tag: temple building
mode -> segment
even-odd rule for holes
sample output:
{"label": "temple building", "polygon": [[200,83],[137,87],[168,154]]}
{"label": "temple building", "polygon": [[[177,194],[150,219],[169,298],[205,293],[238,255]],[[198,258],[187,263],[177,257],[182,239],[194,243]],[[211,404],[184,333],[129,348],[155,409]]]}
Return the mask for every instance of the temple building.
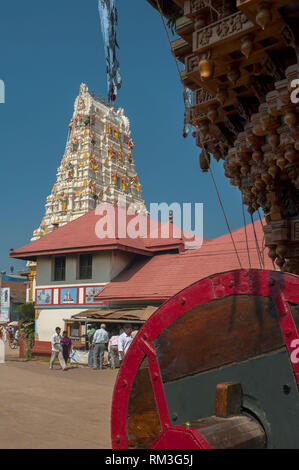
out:
{"label": "temple building", "polygon": [[117,109],[105,104],[105,99],[96,98],[95,93],[89,93],[87,85],[82,82],[79,94],[75,101],[73,115],[69,125],[69,131],[65,151],[60,166],[58,167],[56,180],[51,193],[47,198],[44,217],[39,228],[34,231],[32,240],[35,240],[61,226],[93,210],[99,202],[107,202],[111,204],[118,204],[125,198],[127,206],[137,213],[146,213],[146,208],[142,196],[141,186],[135,168],[133,153],[134,144],[131,135],[129,119],[125,116],[123,108]]}
{"label": "temple building", "polygon": [[[146,214],[146,207],[142,197],[142,189],[135,168],[133,153],[134,143],[131,137],[130,123],[122,108],[117,110],[109,104],[105,105],[105,98],[96,97],[94,92],[89,93],[87,85],[82,83],[74,105],[74,111],[69,126],[68,136],[65,151],[60,165],[57,170],[56,182],[53,186],[51,194],[47,197],[44,217],[39,227],[33,233],[32,241],[37,240],[57,228],[91,211],[101,202],[125,206],[132,212]],[[30,271],[27,301],[33,301],[36,282],[36,263],[30,260],[27,264]]]}
{"label": "temple building", "polygon": [[[96,209],[64,225],[23,247],[17,250],[11,250],[11,257],[25,260],[35,264],[36,277],[35,283],[31,285],[32,299],[35,303],[36,315],[36,340],[35,351],[40,352],[43,348],[43,342],[49,348],[49,339],[56,326],[64,327],[66,323],[74,323],[71,316],[83,313],[90,309],[98,309],[102,312],[107,311],[107,303],[96,299],[101,290],[116,277],[119,273],[133,264],[161,253],[178,253],[183,247],[183,238],[174,238],[170,229],[169,238],[161,238],[162,223],[150,219],[147,215],[133,213],[119,207],[107,203],[102,205],[108,210],[114,210],[116,226],[120,218],[118,214],[122,213],[126,215],[125,226],[126,231],[129,224],[137,217],[140,224],[146,223],[146,233],[144,237],[132,238],[127,235],[120,236],[119,231],[111,238],[101,237],[96,227],[101,218]],[[134,304],[135,306],[145,308],[158,305],[157,300]],[[148,235],[151,221],[151,227],[157,225],[158,238],[151,239]],[[72,327],[70,334],[80,340],[86,332],[77,329],[75,334]]]}
{"label": "temple building", "polygon": [[[27,260],[36,263],[36,285],[33,293],[36,315],[36,338],[33,352],[37,354],[50,354],[50,339],[56,326],[66,328],[77,347],[85,348],[87,325],[96,322],[104,321],[110,329],[118,324],[130,321],[135,324],[143,324],[159,305],[179,291],[192,283],[217,272],[222,272],[240,268],[230,235],[225,235],[214,240],[203,239],[203,246],[199,249],[186,250],[184,233],[179,237],[172,222],[165,224],[152,220],[149,216],[132,214],[126,210],[106,204],[106,208],[113,207],[116,227],[120,211],[126,212],[126,233],[120,237],[116,232],[113,238],[100,237],[96,229],[102,218],[96,209],[17,250],[11,250],[10,254],[12,258]],[[242,267],[273,269],[271,260],[263,254],[263,226],[259,221],[237,230],[233,234]],[[128,229],[137,217],[140,225],[144,224],[147,232],[140,237],[132,238],[127,235]],[[151,230],[152,224],[156,226],[157,237],[153,238]],[[164,238],[165,228],[169,229],[169,236]]]}

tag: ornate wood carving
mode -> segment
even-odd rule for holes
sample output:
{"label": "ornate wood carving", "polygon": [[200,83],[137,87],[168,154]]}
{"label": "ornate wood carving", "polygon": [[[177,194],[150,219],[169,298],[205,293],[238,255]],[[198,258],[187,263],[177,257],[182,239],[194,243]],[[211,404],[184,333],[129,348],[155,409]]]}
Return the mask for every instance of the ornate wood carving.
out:
{"label": "ornate wood carving", "polygon": [[188,56],[185,59],[185,65],[186,73],[190,73],[192,72],[198,67],[199,63],[199,57],[193,54]]}
{"label": "ornate wood carving", "polygon": [[[266,215],[265,240],[269,255],[279,268],[299,274],[299,104],[291,101],[294,80],[299,79],[298,35],[293,25],[299,14],[289,6],[290,0],[273,0],[264,2],[256,0],[184,0],[184,13],[193,23],[194,33],[183,37],[193,49],[185,52],[184,60],[188,85],[194,92],[194,105],[190,110],[189,121],[199,129],[196,140],[197,145],[214,154],[216,160],[224,159],[224,173],[231,183],[239,188],[251,215],[260,207]],[[206,170],[205,161],[201,158],[202,170]]]}
{"label": "ornate wood carving", "polygon": [[209,25],[194,33],[194,40],[193,47],[194,51],[213,44],[228,37],[230,37],[240,33],[243,33],[253,27],[253,25],[249,19],[242,13],[238,12],[226,18]]}
{"label": "ornate wood carving", "polygon": [[202,87],[194,92],[194,103],[195,105],[199,105],[206,102],[210,101],[214,99],[214,97],[204,89]]}
{"label": "ornate wood carving", "polygon": [[271,53],[266,51],[263,55],[260,62],[267,73],[268,74],[273,77],[276,81],[282,80],[285,75],[285,71],[279,60],[275,60],[272,56],[271,58]]}

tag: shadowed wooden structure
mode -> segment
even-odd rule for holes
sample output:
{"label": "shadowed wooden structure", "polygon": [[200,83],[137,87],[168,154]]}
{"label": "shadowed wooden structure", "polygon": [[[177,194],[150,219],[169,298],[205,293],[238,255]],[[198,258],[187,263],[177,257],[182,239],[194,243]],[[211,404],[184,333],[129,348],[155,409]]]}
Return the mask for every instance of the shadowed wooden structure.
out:
{"label": "shadowed wooden structure", "polygon": [[299,276],[263,270],[239,270],[215,275],[200,281],[183,290],[161,306],[141,329],[126,355],[115,386],[112,410],[112,448],[182,449],[209,448],[231,449],[242,448],[298,448],[299,397],[298,392],[299,370]]}
{"label": "shadowed wooden structure", "polygon": [[[269,249],[269,256],[283,271],[299,274],[299,120],[298,116],[299,68],[299,1],[285,0],[147,0],[174,29],[180,37],[172,41],[171,46],[174,57],[185,66],[180,75],[183,86],[191,91],[192,101],[186,108],[186,119],[194,128],[193,135],[196,139],[196,143],[202,150],[199,160],[204,173],[210,170],[210,154],[218,161],[223,160],[224,174],[241,191],[243,203],[251,215],[261,207],[266,216],[265,244]],[[188,136],[184,129],[184,137]]]}

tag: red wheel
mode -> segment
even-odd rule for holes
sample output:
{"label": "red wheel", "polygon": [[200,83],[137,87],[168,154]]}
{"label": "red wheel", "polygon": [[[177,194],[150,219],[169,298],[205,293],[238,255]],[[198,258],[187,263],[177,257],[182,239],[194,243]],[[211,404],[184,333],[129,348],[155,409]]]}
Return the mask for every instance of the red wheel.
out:
{"label": "red wheel", "polygon": [[161,306],[140,330],[126,355],[115,385],[112,409],[112,448],[161,448],[168,449],[262,447],[299,448],[298,426],[299,412],[298,382],[299,378],[299,340],[297,328],[299,324],[299,277],[274,271],[258,270],[239,270],[216,275],[202,280],[185,289]]}

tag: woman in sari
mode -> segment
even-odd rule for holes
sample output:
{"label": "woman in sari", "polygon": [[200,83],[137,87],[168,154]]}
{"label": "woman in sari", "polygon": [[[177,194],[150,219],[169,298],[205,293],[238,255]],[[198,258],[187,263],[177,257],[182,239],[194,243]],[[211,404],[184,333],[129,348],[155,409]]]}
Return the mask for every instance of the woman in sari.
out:
{"label": "woman in sari", "polygon": [[63,355],[66,365],[69,358],[72,343],[71,339],[67,336],[67,331],[63,331],[62,342],[61,340],[63,351]]}

